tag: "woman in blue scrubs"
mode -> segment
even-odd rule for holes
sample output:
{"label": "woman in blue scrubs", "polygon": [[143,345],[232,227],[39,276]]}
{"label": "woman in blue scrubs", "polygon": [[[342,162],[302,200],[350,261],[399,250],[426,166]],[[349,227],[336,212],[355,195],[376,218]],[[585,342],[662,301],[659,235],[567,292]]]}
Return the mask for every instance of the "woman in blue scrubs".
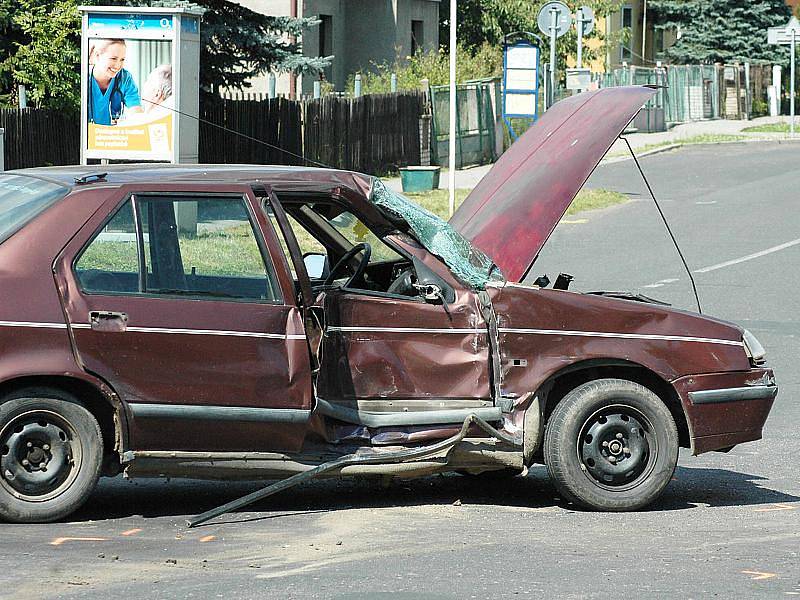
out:
{"label": "woman in blue scrubs", "polygon": [[126,54],[126,45],[123,39],[97,39],[90,51],[90,67],[88,109],[89,122],[101,125],[114,125],[124,111],[129,114],[142,112],[140,95],[131,73],[123,68]]}

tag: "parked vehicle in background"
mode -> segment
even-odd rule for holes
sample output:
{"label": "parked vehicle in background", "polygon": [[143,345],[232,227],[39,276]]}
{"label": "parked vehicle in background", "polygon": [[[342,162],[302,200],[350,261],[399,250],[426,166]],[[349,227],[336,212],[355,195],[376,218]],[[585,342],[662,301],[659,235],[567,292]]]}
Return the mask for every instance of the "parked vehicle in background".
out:
{"label": "parked vehicle in background", "polygon": [[[291,167],[119,165],[92,174],[86,166],[23,170],[0,175],[0,517],[9,521],[52,521],[70,514],[86,500],[101,475],[268,479],[299,473],[349,453],[370,457],[369,464],[347,465],[328,474],[412,477],[443,471],[519,471],[543,461],[560,492],[570,501],[597,510],[636,510],[655,500],[670,481],[681,445],[698,454],[758,439],[778,389],[754,336],[732,324],[633,298],[572,293],[564,276],[551,288],[522,284],[546,240],[592,170],[653,91],[647,88],[612,88],[559,102],[505,154],[447,224],[384,186],[377,178],[343,171]],[[421,450],[412,458],[399,460],[410,447]]]}

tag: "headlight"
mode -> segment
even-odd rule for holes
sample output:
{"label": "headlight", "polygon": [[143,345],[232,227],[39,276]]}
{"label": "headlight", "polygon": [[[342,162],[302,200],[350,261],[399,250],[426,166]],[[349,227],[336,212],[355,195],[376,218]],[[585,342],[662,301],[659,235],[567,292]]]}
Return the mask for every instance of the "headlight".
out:
{"label": "headlight", "polygon": [[749,331],[745,329],[743,333],[743,342],[745,351],[754,366],[759,366],[765,364],[765,351],[763,347],[753,334]]}

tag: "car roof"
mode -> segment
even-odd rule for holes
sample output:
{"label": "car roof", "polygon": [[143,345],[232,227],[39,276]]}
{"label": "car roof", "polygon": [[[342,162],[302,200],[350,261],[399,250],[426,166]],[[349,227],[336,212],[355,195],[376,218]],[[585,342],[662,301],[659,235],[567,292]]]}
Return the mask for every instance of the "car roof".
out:
{"label": "car roof", "polygon": [[[7,171],[6,174],[27,175],[49,180],[71,187],[88,188],[93,185],[125,184],[151,182],[163,183],[174,182],[248,184],[253,183],[276,184],[287,181],[326,184],[333,186],[344,186],[365,195],[372,185],[373,178],[367,175],[343,170],[311,167],[276,165],[214,164],[200,164],[132,163],[109,165],[77,165],[33,168]],[[78,184],[75,179],[89,175],[87,182]],[[90,176],[105,173],[104,179],[94,179]]]}

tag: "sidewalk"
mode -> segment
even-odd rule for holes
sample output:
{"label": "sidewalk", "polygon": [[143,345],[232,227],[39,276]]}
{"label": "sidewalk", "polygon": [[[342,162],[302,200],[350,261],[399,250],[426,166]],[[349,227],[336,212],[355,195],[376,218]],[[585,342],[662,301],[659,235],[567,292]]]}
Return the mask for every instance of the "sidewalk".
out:
{"label": "sidewalk", "polygon": [[[780,133],[749,133],[741,131],[746,128],[761,125],[788,121],[788,117],[761,117],[749,121],[743,120],[717,120],[693,122],[678,125],[666,132],[654,133],[630,133],[625,136],[635,151],[654,145],[678,144],[683,140],[700,136],[723,136],[728,135],[743,136],[757,140],[786,139],[787,135]],[[493,165],[483,165],[456,171],[456,189],[473,189]],[[619,139],[609,151],[605,160],[619,160],[629,153],[625,144]],[[401,191],[400,177],[382,179],[389,189]],[[439,189],[447,189],[449,184],[449,171],[444,167],[441,173]],[[798,134],[800,138],[800,123],[798,123]]]}

